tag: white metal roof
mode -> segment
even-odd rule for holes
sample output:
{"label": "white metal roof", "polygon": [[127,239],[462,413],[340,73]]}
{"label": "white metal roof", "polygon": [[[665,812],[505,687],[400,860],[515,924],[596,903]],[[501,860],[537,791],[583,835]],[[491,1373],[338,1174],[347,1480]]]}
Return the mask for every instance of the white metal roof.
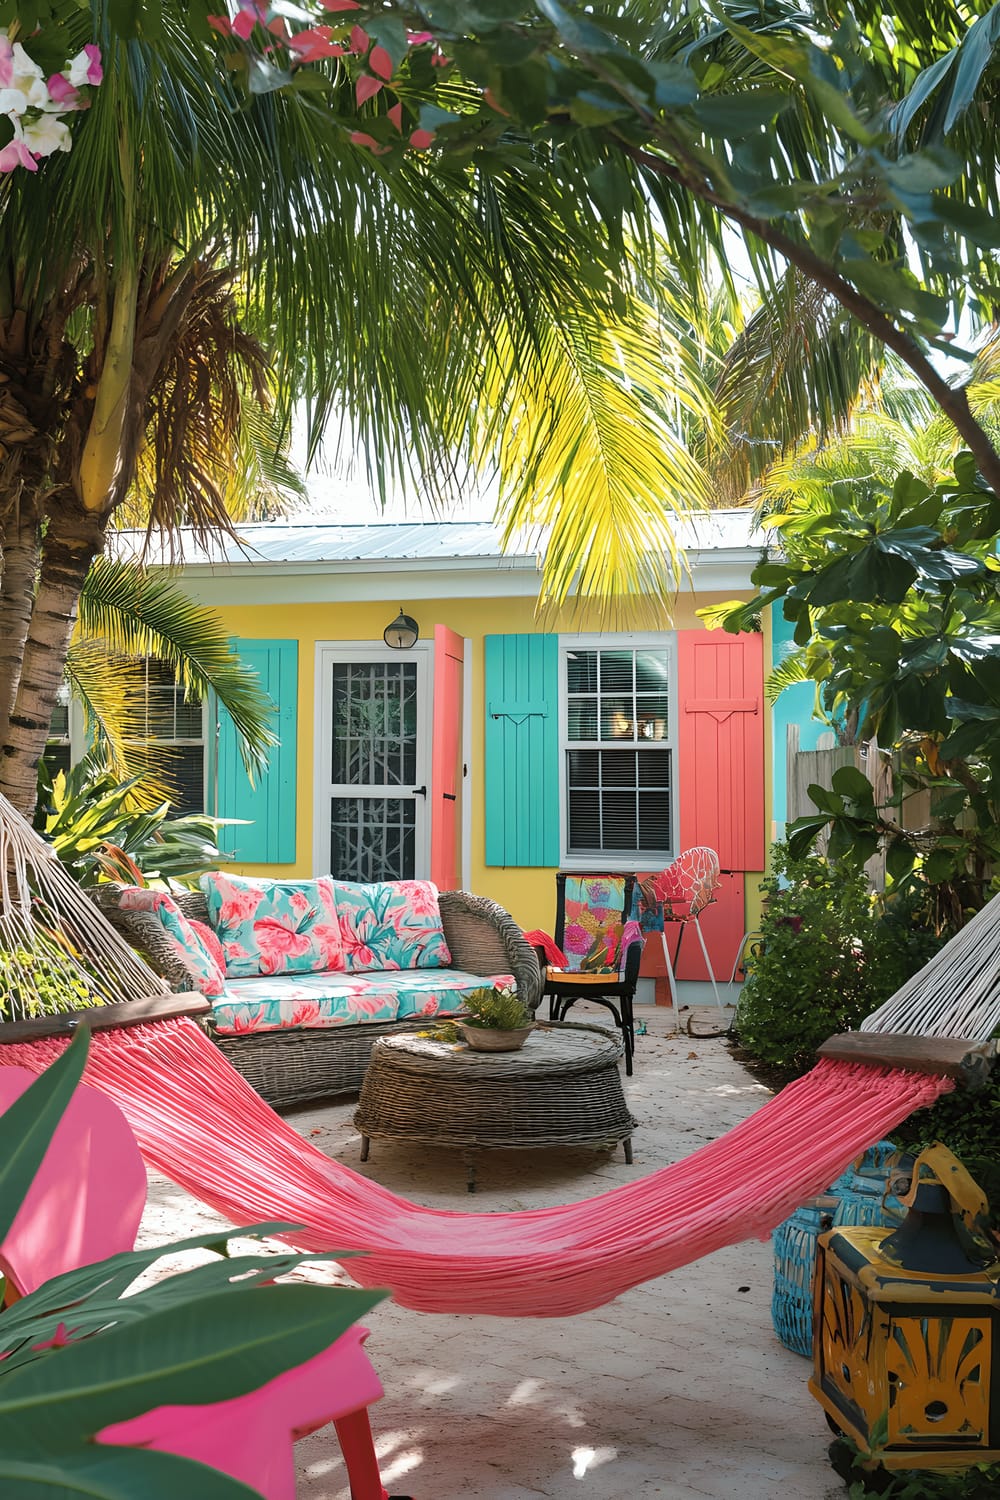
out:
{"label": "white metal roof", "polygon": [[[222,566],[368,563],[392,561],[439,563],[448,560],[488,560],[514,566],[535,566],[543,548],[538,543],[526,542],[505,554],[501,548],[499,531],[491,522],[451,521],[376,522],[356,525],[289,521],[241,524],[238,541],[222,536],[213,539],[206,551],[197,545],[192,534],[182,532],[174,557],[153,537],[145,560],[159,565],[182,559],[185,569]],[[709,511],[680,518],[674,528],[679,546],[686,552],[716,552],[761,547],[761,536],[752,534],[750,510]],[[130,556],[142,553],[146,540],[144,532],[126,531],[115,534],[113,549]]]}

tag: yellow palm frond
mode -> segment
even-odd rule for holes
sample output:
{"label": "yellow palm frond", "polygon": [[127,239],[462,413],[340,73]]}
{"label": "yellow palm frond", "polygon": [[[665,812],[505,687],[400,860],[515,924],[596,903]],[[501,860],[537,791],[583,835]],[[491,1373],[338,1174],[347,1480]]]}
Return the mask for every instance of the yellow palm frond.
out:
{"label": "yellow palm frond", "polygon": [[572,596],[609,601],[644,594],[664,603],[676,589],[682,566],[673,527],[678,515],[707,506],[708,491],[704,472],[685,442],[685,431],[710,428],[717,420],[713,401],[692,351],[652,313],[632,306],[619,322],[576,316],[555,321],[540,338],[515,350],[500,337],[486,353],[478,409],[481,416],[504,410],[505,421],[497,455],[501,495],[497,512],[506,549],[513,548],[524,534],[540,539],[543,549],[542,602],[560,606]]}

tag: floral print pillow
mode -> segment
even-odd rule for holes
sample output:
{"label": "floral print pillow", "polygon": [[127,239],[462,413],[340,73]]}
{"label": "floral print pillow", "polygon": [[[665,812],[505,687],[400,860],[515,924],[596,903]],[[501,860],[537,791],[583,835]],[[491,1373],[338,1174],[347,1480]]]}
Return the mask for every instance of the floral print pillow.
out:
{"label": "floral print pillow", "polygon": [[129,887],[121,891],[118,905],[124,910],[147,912],[156,917],[173,952],[190,977],[193,988],[210,998],[221,997],[225,987],[225,973],[221,953],[217,957],[212,951],[210,945],[205,943],[171,897],[164,893],[149,888]]}
{"label": "floral print pillow", "polygon": [[216,872],[202,876],[200,884],[207,903],[210,922],[223,946],[227,976],[236,977],[344,970],[346,966],[331,877],[321,877],[312,881],[285,881],[233,876]]}
{"label": "floral print pillow", "polygon": [[333,882],[347,973],[354,973],[381,969],[396,970],[424,967],[449,967],[451,958],[441,923],[437,887],[430,881],[413,880],[364,885]]}

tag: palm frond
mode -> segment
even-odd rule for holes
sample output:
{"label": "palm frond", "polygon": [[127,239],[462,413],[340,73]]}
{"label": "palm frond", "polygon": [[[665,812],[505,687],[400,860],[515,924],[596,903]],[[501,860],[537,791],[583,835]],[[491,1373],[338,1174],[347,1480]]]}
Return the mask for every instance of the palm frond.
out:
{"label": "palm frond", "polygon": [[483,359],[479,402],[472,407],[470,442],[482,459],[492,453],[493,413],[499,416],[503,428],[496,459],[501,489],[498,512],[506,548],[527,532],[543,540],[542,598],[558,607],[572,595],[609,601],[645,595],[662,602],[676,589],[682,570],[671,522],[680,514],[706,506],[706,478],[682,439],[684,416],[710,427],[714,419],[713,402],[690,355],[648,309],[644,327],[636,311],[626,323],[565,317],[551,327],[545,339],[513,355],[497,341]]}
{"label": "palm frond", "polygon": [[773,704],[785,689],[796,684],[811,680],[807,668],[806,650],[802,649],[791,652],[770,672],[765,680],[765,692],[768,703]]}
{"label": "palm frond", "polygon": [[108,651],[135,657],[156,656],[170,664],[186,691],[204,700],[212,691],[231,716],[239,739],[241,755],[250,775],[266,766],[268,750],[278,742],[272,726],[275,708],[256,676],[242,664],[215,612],[192,602],[169,575],[148,573],[135,563],[101,557],[95,560],[81,598],[79,622],[83,636],[100,637]]}

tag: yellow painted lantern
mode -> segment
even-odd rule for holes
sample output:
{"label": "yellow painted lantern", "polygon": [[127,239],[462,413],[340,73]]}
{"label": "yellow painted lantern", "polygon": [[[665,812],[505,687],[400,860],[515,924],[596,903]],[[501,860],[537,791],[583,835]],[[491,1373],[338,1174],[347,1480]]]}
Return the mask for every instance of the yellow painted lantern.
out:
{"label": "yellow painted lantern", "polygon": [[814,1373],[808,1385],[834,1427],[853,1440],[864,1455],[888,1469],[953,1469],[1000,1461],[1000,1262],[997,1245],[986,1234],[987,1201],[959,1162],[940,1144],[918,1157],[903,1223],[892,1232],[881,1226],[832,1229],[819,1237],[814,1292]]}

